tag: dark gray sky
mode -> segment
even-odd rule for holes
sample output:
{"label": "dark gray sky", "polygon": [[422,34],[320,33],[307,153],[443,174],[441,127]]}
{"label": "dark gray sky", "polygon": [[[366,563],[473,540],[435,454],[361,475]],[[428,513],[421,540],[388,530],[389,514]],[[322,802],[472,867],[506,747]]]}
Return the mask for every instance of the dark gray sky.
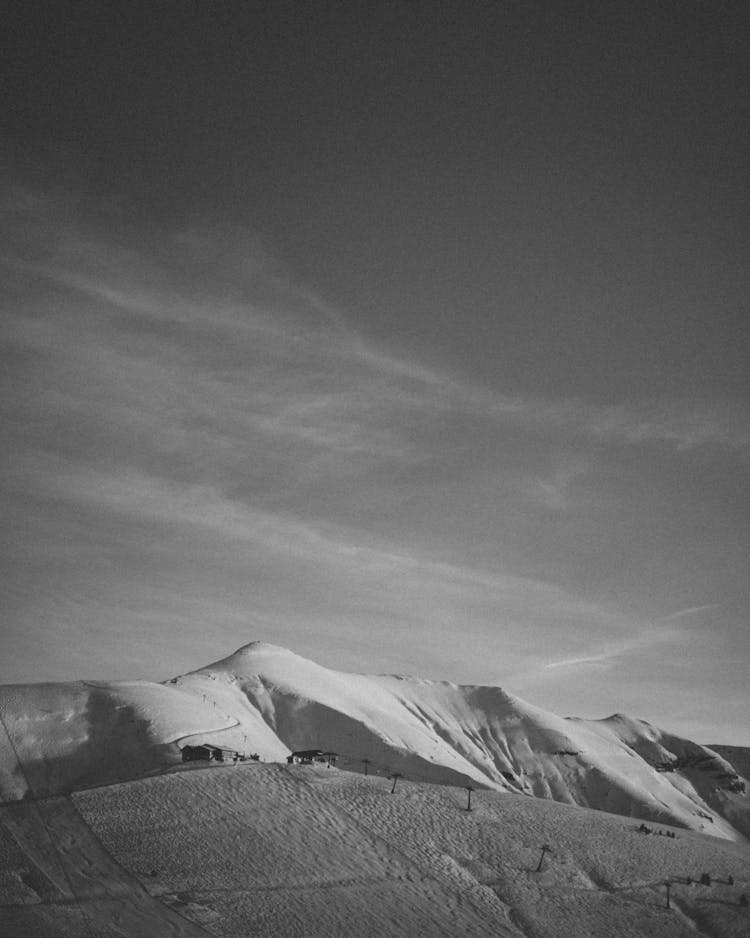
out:
{"label": "dark gray sky", "polygon": [[750,11],[745,3],[277,3],[17,4],[5,23],[3,145],[4,438],[2,613],[7,641],[0,681],[172,675],[254,639],[273,640],[335,667],[408,671],[469,682],[498,682],[544,706],[596,717],[620,708],[706,739],[747,742],[750,403],[748,393]]}

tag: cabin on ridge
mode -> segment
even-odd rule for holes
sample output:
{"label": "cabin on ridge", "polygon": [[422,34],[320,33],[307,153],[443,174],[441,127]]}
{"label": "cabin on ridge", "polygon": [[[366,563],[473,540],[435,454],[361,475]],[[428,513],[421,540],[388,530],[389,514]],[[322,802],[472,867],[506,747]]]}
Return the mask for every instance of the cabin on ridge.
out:
{"label": "cabin on ridge", "polygon": [[196,745],[185,745],[181,750],[183,762],[198,760],[222,762],[236,762],[239,760],[245,761],[236,750],[227,749],[208,743],[203,743]]}
{"label": "cabin on ridge", "polygon": [[295,751],[287,757],[287,763],[293,764],[311,765],[317,763],[323,763],[329,766],[335,765],[337,757],[337,753],[316,749]]}

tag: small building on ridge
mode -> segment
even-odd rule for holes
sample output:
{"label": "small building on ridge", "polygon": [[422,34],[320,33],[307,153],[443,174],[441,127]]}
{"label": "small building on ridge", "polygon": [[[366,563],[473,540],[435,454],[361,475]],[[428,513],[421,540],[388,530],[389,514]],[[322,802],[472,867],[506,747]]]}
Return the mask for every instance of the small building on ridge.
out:
{"label": "small building on ridge", "polygon": [[337,754],[333,752],[316,749],[293,751],[287,758],[288,764],[300,764],[305,765],[320,764],[335,765]]}
{"label": "small building on ridge", "polygon": [[202,743],[197,745],[185,745],[181,750],[183,762],[199,760],[207,761],[226,762],[236,762],[241,758],[239,754],[236,750],[227,749],[208,743]]}

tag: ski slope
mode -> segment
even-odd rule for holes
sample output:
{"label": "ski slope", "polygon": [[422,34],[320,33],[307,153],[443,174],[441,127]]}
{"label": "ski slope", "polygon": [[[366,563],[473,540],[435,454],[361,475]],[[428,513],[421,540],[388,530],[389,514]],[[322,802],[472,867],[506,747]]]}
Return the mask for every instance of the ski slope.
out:
{"label": "ski slope", "polygon": [[146,938],[206,936],[284,938],[393,938],[407,936],[499,938],[618,938],[708,936],[742,938],[749,933],[750,913],[739,901],[750,892],[750,850],[747,846],[675,828],[658,827],[646,835],[636,821],[607,813],[488,789],[474,791],[469,812],[465,788],[399,779],[395,792],[389,779],[321,767],[247,763],[213,767],[183,766],[162,775],[0,808],[0,933],[6,938]]}

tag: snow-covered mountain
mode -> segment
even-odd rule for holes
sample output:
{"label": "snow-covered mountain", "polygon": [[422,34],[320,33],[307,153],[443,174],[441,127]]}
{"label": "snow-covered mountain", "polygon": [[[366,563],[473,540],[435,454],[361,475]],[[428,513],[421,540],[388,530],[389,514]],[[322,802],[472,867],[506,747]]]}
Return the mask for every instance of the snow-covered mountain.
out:
{"label": "snow-covered mountain", "polygon": [[408,779],[491,789],[558,801],[709,833],[727,839],[750,839],[750,812],[745,791],[747,751],[733,747],[708,748],[620,714],[598,721],[558,717],[492,686],[465,686],[404,676],[351,674],[330,670],[278,646],[255,642],[208,666],[160,684],[138,682],[11,685],[0,687],[0,707],[6,732],[0,734],[0,798],[8,800],[90,786],[156,772],[180,761],[180,747],[203,741],[257,755],[265,761],[283,761],[291,750],[317,748],[338,753],[338,768],[374,774],[399,774]]}

